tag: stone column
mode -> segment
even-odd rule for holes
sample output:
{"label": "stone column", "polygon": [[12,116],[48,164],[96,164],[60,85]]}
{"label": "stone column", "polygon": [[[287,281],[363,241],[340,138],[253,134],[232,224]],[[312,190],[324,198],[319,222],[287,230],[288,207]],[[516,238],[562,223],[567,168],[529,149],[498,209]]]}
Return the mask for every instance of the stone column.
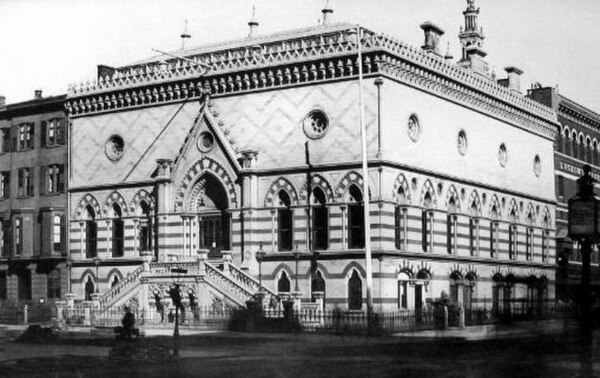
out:
{"label": "stone column", "polygon": [[139,251],[139,229],[140,225],[139,223],[139,219],[135,218],[133,220],[132,218],[133,228],[133,252],[134,256],[142,255],[141,254],[142,251]]}
{"label": "stone column", "polygon": [[187,255],[189,252],[188,253],[189,248],[188,241],[188,234],[187,236],[188,230],[188,216],[184,215],[181,215],[181,219],[182,221],[181,225],[182,229],[182,252],[183,256]]}
{"label": "stone column", "polygon": [[199,216],[193,216],[191,219],[190,233],[191,235],[191,252],[190,257],[193,258],[193,255],[195,251],[199,248]]}

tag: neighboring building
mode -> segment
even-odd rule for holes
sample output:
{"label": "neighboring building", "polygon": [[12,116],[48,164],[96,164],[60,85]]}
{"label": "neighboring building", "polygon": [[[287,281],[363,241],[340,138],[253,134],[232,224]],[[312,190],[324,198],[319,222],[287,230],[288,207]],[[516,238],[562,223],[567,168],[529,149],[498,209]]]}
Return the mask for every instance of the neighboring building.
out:
{"label": "neighboring building", "polygon": [[[360,27],[369,167],[368,178],[362,176],[359,119],[359,67],[355,25],[324,23],[320,26],[204,46],[175,52],[203,65],[182,60],[154,58],[101,75],[98,82],[70,88],[66,105],[73,123],[70,187],[70,257],[72,261],[71,287],[79,299],[92,299],[97,291],[104,306],[131,301],[147,306],[168,299],[169,267],[182,266],[189,272],[181,278],[187,305],[229,302],[242,303],[255,286],[246,274],[258,279],[257,250],[267,252],[261,266],[263,284],[274,293],[285,294],[295,290],[295,251],[300,251],[298,283],[303,300],[310,301],[324,291],[326,306],[353,310],[366,309],[366,290],[363,197],[370,196],[375,310],[419,309],[445,291],[468,308],[488,306],[502,311],[514,304],[536,306],[554,298],[555,248],[554,138],[558,126],[556,112],[520,94],[518,69],[508,69],[507,87],[496,83],[484,61],[483,36],[477,22],[479,10],[469,1],[460,38],[464,50],[459,66],[438,51],[443,31],[431,23],[424,23],[425,45],[420,49]],[[199,250],[210,250],[207,264],[197,260]],[[369,193],[363,193],[363,179],[369,180]],[[304,143],[308,145],[310,165],[306,160]]]}
{"label": "neighboring building", "polygon": [[0,106],[0,216],[1,220],[0,235],[0,304],[8,305],[45,302],[60,299],[67,291],[67,244],[66,235],[67,195],[66,187],[67,163],[67,123],[64,107],[66,96],[42,97],[42,91],[36,91],[34,100]]}
{"label": "neighboring building", "polygon": [[[577,190],[576,180],[583,175],[582,165],[589,164],[592,168],[591,175],[600,182],[600,114],[588,109],[581,105],[559,94],[556,88],[536,86],[527,91],[529,97],[557,111],[559,124],[555,145],[555,163],[557,207],[556,219],[558,271],[557,276],[557,298],[565,300],[577,298],[577,289],[581,281],[581,252],[578,244],[569,238],[567,229],[568,215],[567,201],[576,194]],[[595,293],[596,297],[600,298],[600,273],[598,245],[594,245],[591,258],[592,268],[592,289]],[[600,186],[596,185],[595,191],[598,195],[600,191]]]}

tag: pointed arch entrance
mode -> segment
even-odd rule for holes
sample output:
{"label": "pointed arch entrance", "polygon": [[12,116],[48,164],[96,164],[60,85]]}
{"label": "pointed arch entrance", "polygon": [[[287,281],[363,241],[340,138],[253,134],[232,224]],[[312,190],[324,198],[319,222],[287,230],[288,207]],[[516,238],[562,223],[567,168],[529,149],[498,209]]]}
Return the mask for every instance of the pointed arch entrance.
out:
{"label": "pointed arch entrance", "polygon": [[220,257],[223,250],[230,250],[230,225],[231,219],[229,211],[229,199],[224,186],[219,179],[210,173],[205,173],[200,177],[195,186],[194,191],[196,195],[190,199],[195,202],[189,206],[197,212],[199,232],[198,245],[200,249],[209,249],[209,257]]}

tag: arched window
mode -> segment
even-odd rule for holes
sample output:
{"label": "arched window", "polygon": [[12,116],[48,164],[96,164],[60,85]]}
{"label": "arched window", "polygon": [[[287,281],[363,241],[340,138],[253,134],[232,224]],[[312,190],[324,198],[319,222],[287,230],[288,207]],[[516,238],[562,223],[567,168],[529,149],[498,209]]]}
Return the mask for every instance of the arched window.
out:
{"label": "arched window", "polygon": [[312,299],[314,302],[315,298],[315,293],[322,293],[323,297],[324,296],[326,291],[326,286],[325,281],[320,270],[316,270],[313,275],[311,281],[311,293],[313,298]]}
{"label": "arched window", "polygon": [[566,155],[570,155],[571,153],[571,149],[572,145],[570,135],[569,130],[565,128],[564,132],[563,143],[564,147],[563,150]]}
{"label": "arched window", "polygon": [[95,293],[95,286],[91,276],[88,275],[87,282],[86,280],[85,287],[85,300],[90,301],[88,300],[92,300],[91,294]]}
{"label": "arched window", "polygon": [[578,145],[579,152],[579,156],[578,156],[580,160],[585,161],[585,152],[586,148],[584,139],[583,135],[580,135],[579,140],[579,147]]}
{"label": "arched window", "polygon": [[471,217],[469,221],[469,242],[470,252],[471,256],[478,256],[480,247],[480,236],[479,219],[478,217],[479,213],[477,203],[475,199],[474,199],[471,205],[470,212]]}
{"label": "arched window", "polygon": [[470,311],[472,307],[473,300],[476,288],[476,277],[474,273],[470,272],[465,275],[465,284],[463,288],[463,308],[468,311],[470,317]]}
{"label": "arched window", "polygon": [[592,146],[592,148],[590,152],[592,156],[590,161],[593,165],[598,166],[598,144],[596,140],[594,140]]}
{"label": "arched window", "polygon": [[117,275],[115,274],[113,277],[112,281],[111,279],[111,288],[118,284],[119,283],[119,279]]}
{"label": "arched window", "polygon": [[578,147],[578,141],[577,134],[574,130],[571,135],[572,152],[571,157],[572,155],[575,159],[576,158],[579,156]]}
{"label": "arched window", "polygon": [[405,201],[406,196],[405,195],[404,188],[400,187],[398,190],[397,195],[398,201],[400,204],[396,206],[395,211],[395,245],[396,249],[401,250],[407,250],[407,234],[408,228],[407,215],[408,209],[403,205]]}
{"label": "arched window", "polygon": [[14,222],[14,232],[15,254],[18,255],[22,255],[23,251],[23,227],[22,218],[19,217],[15,217]]}
{"label": "arched window", "polygon": [[590,164],[592,164],[592,142],[590,138],[588,137],[586,138],[585,147],[585,161],[589,163]]}
{"label": "arched window", "polygon": [[408,292],[410,276],[405,272],[400,272],[397,277],[398,283],[398,309],[408,309]]}
{"label": "arched window", "polygon": [[431,252],[433,249],[433,222],[434,214],[432,210],[428,209],[432,204],[432,200],[431,196],[429,192],[427,192],[424,197],[424,207],[426,208],[422,213],[422,248],[424,252]]}
{"label": "arched window", "polygon": [[454,197],[450,197],[448,204],[447,225],[447,230],[446,234],[447,238],[447,250],[448,254],[455,254],[457,251],[457,219],[456,210],[457,212],[456,203]]}
{"label": "arched window", "polygon": [[516,221],[517,221],[516,210],[513,208],[510,213],[510,219],[511,223],[509,226],[509,259],[513,260],[517,260],[518,248],[518,233]]}
{"label": "arched window", "polygon": [[93,258],[97,256],[97,224],[95,218],[95,213],[91,206],[86,207],[87,216],[85,224],[86,224],[86,258]]}
{"label": "arched window", "polygon": [[351,185],[349,189],[349,197],[350,203],[348,206],[348,230],[349,248],[364,248],[365,244],[364,214],[363,201],[363,195],[359,188],[355,185]]}
{"label": "arched window", "polygon": [[293,247],[293,212],[291,208],[291,201],[289,195],[283,190],[281,190],[278,195],[279,199],[278,220],[278,243],[280,251],[291,251]]}
{"label": "arched window", "polygon": [[461,290],[462,282],[462,276],[457,272],[453,272],[450,276],[449,296],[452,301],[456,303],[460,303],[459,293],[460,288]]}
{"label": "arched window", "polygon": [[139,220],[139,252],[152,250],[152,219],[150,211],[150,207],[145,201],[141,201],[140,204],[141,216]]}
{"label": "arched window", "polygon": [[499,244],[499,231],[498,212],[496,204],[494,204],[490,212],[491,221],[490,224],[490,257],[494,258],[498,258]]}
{"label": "arched window", "polygon": [[542,262],[548,262],[549,250],[550,230],[550,223],[547,213],[544,217],[542,224],[543,228],[542,233]]}
{"label": "arched window", "polygon": [[351,310],[360,310],[362,307],[362,281],[357,271],[354,269],[348,281],[348,308]]}
{"label": "arched window", "polygon": [[113,204],[112,209],[112,257],[122,257],[124,250],[124,224],[123,224],[121,208],[117,204]]}
{"label": "arched window", "polygon": [[527,261],[531,261],[533,257],[534,245],[534,234],[533,221],[533,217],[531,213],[529,213],[527,218],[527,222],[528,226],[527,225],[526,242],[526,257]]}
{"label": "arched window", "polygon": [[326,198],[324,192],[319,188],[315,188],[313,191],[313,203],[314,205],[312,209],[313,213],[312,225],[313,227],[313,248],[316,250],[324,250],[328,249],[329,237],[328,233],[329,229],[328,220],[328,209],[326,206]]}
{"label": "arched window", "polygon": [[282,271],[282,272],[277,284],[278,290],[279,293],[283,293],[290,292],[290,281],[285,271]]}

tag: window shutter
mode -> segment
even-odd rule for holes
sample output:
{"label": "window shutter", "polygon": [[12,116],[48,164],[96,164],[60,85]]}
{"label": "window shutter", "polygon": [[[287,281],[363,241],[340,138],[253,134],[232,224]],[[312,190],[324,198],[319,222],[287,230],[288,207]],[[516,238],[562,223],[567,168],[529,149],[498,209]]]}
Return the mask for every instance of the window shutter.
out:
{"label": "window shutter", "polygon": [[67,119],[63,118],[58,121],[56,132],[57,134],[58,132],[58,137],[57,139],[58,143],[62,145],[66,144],[67,130],[67,126],[68,124]]}
{"label": "window shutter", "polygon": [[34,196],[34,171],[33,167],[31,168],[29,168],[29,185],[27,189],[27,196]]}
{"label": "window shutter", "polygon": [[42,121],[41,124],[41,134],[40,138],[41,142],[41,147],[47,147],[48,145],[48,138],[47,125],[47,121]]}
{"label": "window shutter", "polygon": [[57,180],[57,190],[60,194],[65,192],[65,169],[64,165],[59,165],[58,167]]}
{"label": "window shutter", "polygon": [[18,151],[18,144],[19,126],[17,125],[13,125],[10,130],[11,137],[12,141],[11,151],[15,151],[14,152]]}
{"label": "window shutter", "polygon": [[40,166],[40,174],[39,191],[39,195],[43,195],[47,193],[47,189],[48,177],[47,178],[48,167],[46,166]]}

